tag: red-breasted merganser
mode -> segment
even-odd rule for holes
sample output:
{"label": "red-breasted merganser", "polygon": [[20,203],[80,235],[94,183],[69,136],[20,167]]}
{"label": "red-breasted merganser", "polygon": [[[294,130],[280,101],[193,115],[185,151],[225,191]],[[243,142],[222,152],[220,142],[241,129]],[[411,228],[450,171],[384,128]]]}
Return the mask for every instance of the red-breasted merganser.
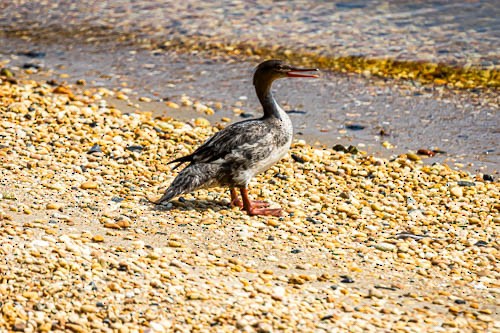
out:
{"label": "red-breasted merganser", "polygon": [[[260,64],[254,73],[253,82],[259,100],[263,107],[264,117],[235,123],[218,132],[191,154],[174,160],[168,163],[178,163],[173,169],[186,162],[191,163],[181,171],[164,194],[156,203],[161,204],[166,203],[176,196],[202,188],[217,186],[226,186],[230,188],[232,206],[238,206],[246,211],[250,215],[270,215],[277,216],[281,215],[281,208],[270,208],[268,203],[261,201],[253,201],[248,198],[248,184],[254,176],[268,169],[286,154],[291,144],[293,131],[292,124],[287,114],[278,104],[272,94],[271,87],[274,80],[286,77],[315,78],[319,76],[302,72],[318,71],[318,69],[292,67],[279,60],[269,60]],[[239,200],[236,188],[240,189],[243,201]]]}

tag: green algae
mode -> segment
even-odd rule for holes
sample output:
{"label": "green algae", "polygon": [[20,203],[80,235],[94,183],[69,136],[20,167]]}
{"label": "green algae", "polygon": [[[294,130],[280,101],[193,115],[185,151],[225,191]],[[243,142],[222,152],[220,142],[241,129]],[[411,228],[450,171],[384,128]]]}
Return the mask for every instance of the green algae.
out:
{"label": "green algae", "polygon": [[424,84],[445,85],[455,88],[463,89],[484,88],[491,88],[496,89],[500,87],[500,74],[497,68],[483,68],[475,66],[454,66],[447,64],[422,61],[402,60],[387,58],[374,58],[359,56],[334,56],[315,53],[307,50],[293,50],[288,48],[263,46],[251,43],[224,43],[191,39],[179,39],[167,42],[162,46],[179,51],[191,51],[207,52],[213,57],[224,55],[252,58],[278,58],[286,60],[296,65],[316,67],[326,70],[345,73],[356,73],[364,75],[385,78],[408,80],[414,80]]}

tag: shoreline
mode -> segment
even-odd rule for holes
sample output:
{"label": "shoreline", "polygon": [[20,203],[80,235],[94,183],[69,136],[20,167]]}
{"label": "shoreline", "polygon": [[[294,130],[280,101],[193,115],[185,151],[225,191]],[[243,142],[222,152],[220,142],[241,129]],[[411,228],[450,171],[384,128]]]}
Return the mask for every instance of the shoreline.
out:
{"label": "shoreline", "polygon": [[221,189],[203,190],[185,196],[170,208],[159,210],[147,203],[146,198],[159,195],[174,177],[166,162],[190,151],[217,130],[201,117],[190,124],[169,118],[155,118],[148,112],[125,114],[104,101],[102,92],[28,81],[15,84],[4,82],[0,86],[0,127],[2,131],[0,154],[0,222],[1,250],[6,259],[0,266],[1,328],[21,330],[87,331],[109,329],[132,331],[142,328],[157,332],[173,330],[258,330],[265,333],[281,329],[326,331],[330,329],[367,331],[409,329],[417,331],[474,331],[499,329],[498,282],[498,239],[500,187],[498,181],[439,164],[427,165],[404,154],[390,161],[361,152],[356,155],[316,148],[295,139],[290,153],[301,157],[302,164],[288,156],[252,182],[251,195],[269,200],[285,208],[285,217],[249,217],[237,209],[228,209],[228,192]]}
{"label": "shoreline", "polygon": [[[339,144],[347,147],[351,145],[380,157],[393,158],[401,154],[414,154],[420,149],[440,151],[432,158],[421,154],[417,157],[431,163],[446,163],[458,169],[465,168],[474,173],[498,173],[497,153],[495,143],[496,114],[499,102],[498,95],[491,91],[474,91],[456,90],[439,86],[419,85],[410,81],[387,81],[376,77],[367,78],[352,74],[339,74],[323,71],[322,78],[299,85],[291,80],[278,83],[277,94],[286,110],[290,110],[297,138],[303,139],[317,147],[332,147]],[[77,57],[74,62],[68,61],[74,52],[66,54],[58,49],[46,49],[48,53],[45,59],[31,59],[21,56],[5,57],[6,68],[10,68],[22,79],[33,78],[71,86],[83,81],[85,90],[108,90],[107,100],[131,113],[138,109],[154,112],[154,116],[169,116],[187,121],[203,116],[217,126],[259,115],[258,103],[246,75],[250,76],[252,66],[245,63],[226,65],[221,61],[206,65],[198,62],[188,63],[182,55],[172,58],[174,68],[165,68],[167,60],[173,56],[165,53],[160,60],[156,53],[152,54],[130,51],[132,57],[144,60],[146,69],[125,67],[129,58],[126,51],[115,62],[94,53],[94,60],[85,62]],[[42,66],[38,69],[22,69],[26,64],[34,66],[38,63]],[[89,63],[101,62],[96,68]],[[154,61],[159,61],[159,66],[153,66]],[[347,127],[355,124],[354,131]],[[112,69],[114,74],[109,74],[107,69]]]}

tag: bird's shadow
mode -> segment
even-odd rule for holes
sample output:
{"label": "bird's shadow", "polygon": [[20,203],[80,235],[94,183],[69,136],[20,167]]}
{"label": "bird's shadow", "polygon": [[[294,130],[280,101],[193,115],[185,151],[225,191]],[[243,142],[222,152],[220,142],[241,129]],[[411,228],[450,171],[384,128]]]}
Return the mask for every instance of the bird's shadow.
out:
{"label": "bird's shadow", "polygon": [[174,209],[182,211],[196,211],[200,212],[202,211],[206,211],[210,209],[215,212],[223,210],[232,209],[228,201],[220,200],[195,200],[177,200],[169,202],[169,204],[165,205],[152,204],[151,210],[158,211],[169,211]]}

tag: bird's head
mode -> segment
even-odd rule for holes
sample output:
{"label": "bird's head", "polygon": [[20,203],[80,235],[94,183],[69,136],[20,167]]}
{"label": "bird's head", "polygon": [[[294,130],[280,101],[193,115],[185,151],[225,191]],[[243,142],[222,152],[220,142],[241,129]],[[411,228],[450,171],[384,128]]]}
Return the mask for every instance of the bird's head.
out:
{"label": "bird's head", "polygon": [[253,81],[253,85],[264,84],[268,84],[277,79],[286,77],[309,78],[318,78],[319,76],[315,74],[308,74],[304,72],[308,72],[319,71],[315,68],[299,68],[291,66],[287,64],[280,60],[267,60],[258,65],[255,71]]}

